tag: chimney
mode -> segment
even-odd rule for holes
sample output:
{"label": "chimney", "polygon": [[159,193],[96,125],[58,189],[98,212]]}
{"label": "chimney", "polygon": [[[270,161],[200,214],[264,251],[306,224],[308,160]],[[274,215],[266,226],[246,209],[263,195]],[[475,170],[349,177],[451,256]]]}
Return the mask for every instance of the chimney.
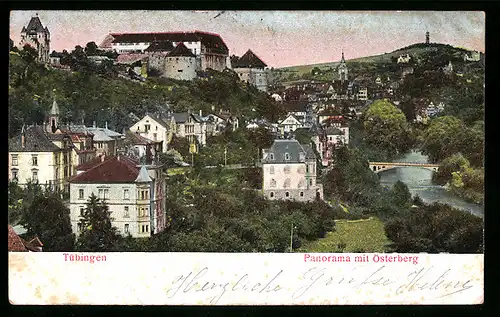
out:
{"label": "chimney", "polygon": [[97,122],[93,121],[93,128],[96,128],[96,123]]}
{"label": "chimney", "polygon": [[105,128],[108,129],[108,124],[106,120],[105,124]]}
{"label": "chimney", "polygon": [[202,117],[202,110],[200,108],[199,112],[199,116]]}

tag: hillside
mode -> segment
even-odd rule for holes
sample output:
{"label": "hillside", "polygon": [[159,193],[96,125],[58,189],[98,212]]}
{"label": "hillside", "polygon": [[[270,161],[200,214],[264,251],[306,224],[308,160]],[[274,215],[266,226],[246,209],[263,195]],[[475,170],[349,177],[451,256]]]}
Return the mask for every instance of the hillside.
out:
{"label": "hillside", "polygon": [[[384,65],[395,63],[395,61],[399,56],[408,54],[414,58],[417,63],[424,60],[430,55],[443,56],[455,62],[462,62],[464,54],[470,52],[469,50],[444,44],[432,43],[428,45],[421,43],[417,43],[394,51],[389,53],[345,60],[350,70],[365,69],[372,70]],[[337,60],[336,62],[293,66],[274,69],[273,74],[276,81],[295,80],[308,76],[313,78],[306,79],[329,80],[333,77],[333,72],[339,63]],[[309,76],[315,67],[322,71],[322,74],[314,76]]]}
{"label": "hillside", "polygon": [[259,91],[254,87],[240,81],[236,73],[229,71],[222,72],[210,71],[202,73],[202,77],[192,81],[180,81],[150,77],[143,83],[119,77],[112,69],[102,72],[87,61],[81,61],[72,71],[48,68],[36,63],[27,53],[20,50],[19,54],[12,52],[9,59],[9,135],[11,136],[19,132],[23,124],[42,124],[45,116],[52,103],[54,89],[61,113],[62,122],[85,123],[90,126],[94,122],[103,127],[106,121],[112,130],[119,131],[130,126],[147,112],[166,111],[183,112],[189,110],[199,113],[200,109],[204,115],[211,111],[227,110],[243,119],[262,117],[275,121],[282,113],[281,108],[277,105],[264,93]]}

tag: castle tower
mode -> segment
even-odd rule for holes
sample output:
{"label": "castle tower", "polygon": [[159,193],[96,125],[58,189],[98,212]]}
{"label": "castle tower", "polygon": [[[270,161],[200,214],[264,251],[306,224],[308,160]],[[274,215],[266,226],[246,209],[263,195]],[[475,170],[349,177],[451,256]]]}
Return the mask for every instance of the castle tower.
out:
{"label": "castle tower", "polygon": [[426,33],[426,42],[424,43],[429,44],[430,42],[430,36],[428,30]]}
{"label": "castle tower", "polygon": [[49,121],[49,125],[48,132],[52,132],[53,133],[57,130],[58,126],[59,110],[59,109],[57,104],[55,94],[51,110],[50,111],[48,117]]}
{"label": "castle tower", "polygon": [[348,69],[345,61],[343,49],[342,51],[342,55],[340,63],[338,67],[338,76],[340,81],[347,81],[348,79]]}
{"label": "castle tower", "polygon": [[29,45],[36,49],[38,53],[38,61],[44,63],[48,63],[50,59],[49,60],[50,48],[50,33],[47,27],[43,27],[37,13],[34,17],[32,17],[27,26],[22,28],[21,33],[21,38],[20,45],[21,49],[25,45]]}

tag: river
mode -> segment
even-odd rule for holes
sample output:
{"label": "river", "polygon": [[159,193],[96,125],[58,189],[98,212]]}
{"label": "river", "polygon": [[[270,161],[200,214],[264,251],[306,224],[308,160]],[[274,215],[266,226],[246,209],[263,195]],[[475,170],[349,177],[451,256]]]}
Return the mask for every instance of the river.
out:
{"label": "river", "polygon": [[[401,167],[385,171],[379,173],[381,185],[390,187],[399,180],[405,183],[408,187],[412,195],[418,195],[423,201],[428,203],[439,202],[447,204],[456,208],[468,211],[478,216],[483,217],[484,213],[484,206],[468,202],[448,191],[443,186],[439,186],[432,183],[432,177],[433,171],[417,167]],[[428,163],[428,157],[419,152],[411,152],[400,159],[394,160],[398,162]]]}

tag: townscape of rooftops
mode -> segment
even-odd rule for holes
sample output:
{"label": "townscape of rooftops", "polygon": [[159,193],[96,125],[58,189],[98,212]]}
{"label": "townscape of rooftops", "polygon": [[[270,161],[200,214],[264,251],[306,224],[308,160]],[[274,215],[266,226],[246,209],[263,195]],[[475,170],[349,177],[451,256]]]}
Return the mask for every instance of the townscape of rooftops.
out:
{"label": "townscape of rooftops", "polygon": [[[260,160],[256,164],[262,171],[262,195],[271,200],[293,200],[304,202],[324,199],[323,186],[319,178],[319,170],[330,168],[334,162],[335,149],[350,145],[350,123],[353,118],[360,117],[373,101],[384,99],[398,105],[401,99],[398,90],[404,78],[414,72],[414,56],[408,53],[393,57],[397,76],[387,77],[382,74],[370,77],[364,76],[350,67],[343,50],[339,51],[339,60],[329,70],[334,78],[328,80],[306,79],[276,80],[277,75],[251,48],[241,57],[231,56],[228,46],[220,35],[198,30],[194,31],[151,33],[109,33],[98,46],[99,51],[115,54],[87,56],[96,66],[107,61],[123,68],[122,77],[140,83],[153,76],[183,81],[196,80],[204,70],[212,70],[221,72],[234,71],[242,82],[255,87],[286,110],[286,116],[274,122],[263,118],[249,120],[221,109],[206,113],[199,111],[145,113],[130,128],[115,132],[106,121],[105,126],[62,123],[57,94],[53,94],[52,104],[43,125],[26,124],[18,135],[9,140],[9,181],[16,181],[20,186],[34,182],[67,194],[72,230],[77,236],[84,229],[80,219],[85,212],[86,202],[92,193],[110,203],[114,226],[123,234],[129,234],[135,238],[150,237],[165,230],[169,225],[166,207],[167,191],[167,174],[158,156],[170,152],[169,145],[173,138],[186,138],[191,145],[190,150],[193,156],[213,137],[228,131],[266,129],[275,138],[270,148],[260,150]],[[50,52],[51,36],[50,31],[37,14],[21,30],[20,48],[28,45],[36,49],[38,62],[62,71],[70,71],[69,67],[61,62],[62,52]],[[414,122],[424,123],[445,109],[446,101],[423,99],[415,110]],[[42,250],[40,240],[27,242],[17,236],[9,225],[9,237],[16,250]],[[463,76],[468,66],[456,67],[451,60],[441,67],[445,75]],[[484,62],[484,54],[475,51],[463,53],[463,64]],[[300,143],[295,136],[303,132],[310,135],[311,144]],[[178,166],[190,168],[193,158],[183,157],[176,162]],[[430,34],[425,32],[425,45],[430,45]],[[325,70],[317,68],[312,71],[314,75]]]}

